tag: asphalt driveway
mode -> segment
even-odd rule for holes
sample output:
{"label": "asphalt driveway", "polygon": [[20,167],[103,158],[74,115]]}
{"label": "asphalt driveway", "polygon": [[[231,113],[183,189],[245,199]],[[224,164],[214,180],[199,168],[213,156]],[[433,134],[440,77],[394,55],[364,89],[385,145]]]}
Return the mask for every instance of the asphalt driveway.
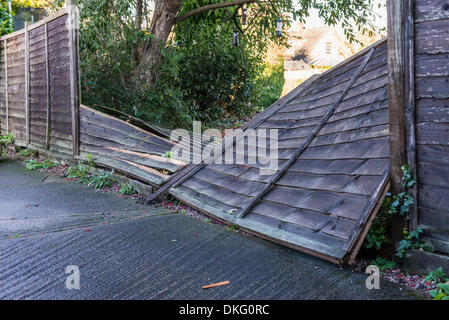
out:
{"label": "asphalt driveway", "polygon": [[[0,162],[0,299],[361,299],[410,299],[415,297],[393,284],[382,282],[380,290],[368,290],[365,285],[367,275],[353,272],[293,250],[253,237],[229,231],[221,227],[181,214],[175,213],[159,208],[141,205],[132,200],[122,199],[113,193],[104,193],[45,173],[27,171],[20,162],[4,160]],[[64,271],[68,265],[78,266],[80,271],[80,290],[67,290],[65,283],[68,276]],[[200,286],[226,280],[230,281],[230,285],[204,290]]]}

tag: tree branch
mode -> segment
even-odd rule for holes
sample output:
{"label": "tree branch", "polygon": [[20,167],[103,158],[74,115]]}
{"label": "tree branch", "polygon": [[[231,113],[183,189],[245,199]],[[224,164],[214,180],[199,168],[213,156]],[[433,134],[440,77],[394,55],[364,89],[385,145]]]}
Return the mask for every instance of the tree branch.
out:
{"label": "tree branch", "polygon": [[197,14],[204,12],[232,6],[236,6],[240,5],[253,3],[257,1],[258,0],[231,0],[233,1],[218,3],[203,6],[190,11],[184,14],[178,16],[175,20],[175,24],[187,19]]}
{"label": "tree branch", "polygon": [[232,19],[235,25],[239,30],[242,34],[244,33],[240,26],[239,25],[236,18],[238,12],[243,6],[243,4],[242,4],[238,6],[235,10],[232,16]]}

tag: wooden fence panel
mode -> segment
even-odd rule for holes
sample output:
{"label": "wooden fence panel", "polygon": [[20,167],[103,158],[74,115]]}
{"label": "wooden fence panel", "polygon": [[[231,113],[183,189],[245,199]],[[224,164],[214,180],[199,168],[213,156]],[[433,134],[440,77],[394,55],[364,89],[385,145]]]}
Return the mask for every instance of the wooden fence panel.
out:
{"label": "wooden fence panel", "polygon": [[436,245],[436,250],[442,252],[449,253],[449,187],[449,95],[449,71],[448,67],[449,59],[449,33],[447,32],[449,24],[449,12],[447,2],[436,0],[416,0],[414,28],[415,36],[415,50],[414,63],[415,67],[416,143],[416,160],[418,203],[417,223],[424,228],[428,240]]}
{"label": "wooden fence panel", "polygon": [[50,126],[50,150],[71,155],[73,150],[72,139],[72,128],[70,72],[69,30],[67,28],[68,15],[66,14],[48,23],[48,52],[50,76],[50,107],[51,111]]}
{"label": "wooden fence panel", "polygon": [[17,145],[24,146],[26,145],[26,111],[25,107],[26,101],[25,56],[25,34],[23,33],[7,41],[7,59],[6,63],[8,68],[8,74],[7,78],[8,84],[8,113],[9,111],[8,122],[9,130],[14,136],[15,142]]}
{"label": "wooden fence panel", "polygon": [[76,131],[80,129],[72,124],[79,122],[79,86],[78,71],[78,56],[77,31],[73,22],[77,17],[77,8],[70,6],[51,16],[32,25],[27,25],[25,29],[13,33],[0,38],[0,129],[2,133],[9,132],[13,134],[16,145],[27,146],[42,151],[48,151],[63,157],[71,157],[78,154],[77,146],[79,141],[74,141],[73,136],[79,137]]}
{"label": "wooden fence panel", "polygon": [[0,41],[0,94],[0,134],[5,134],[8,132],[7,119],[7,103],[6,99],[7,95],[6,96],[7,84],[6,77],[7,73],[5,61],[6,57],[6,53],[5,48],[6,44],[6,40],[2,40],[4,41]]}
{"label": "wooden fence panel", "polygon": [[46,26],[43,25],[30,31],[30,78],[30,143],[42,148],[46,148],[46,140],[47,98],[47,72],[46,49],[46,35],[45,30]]}

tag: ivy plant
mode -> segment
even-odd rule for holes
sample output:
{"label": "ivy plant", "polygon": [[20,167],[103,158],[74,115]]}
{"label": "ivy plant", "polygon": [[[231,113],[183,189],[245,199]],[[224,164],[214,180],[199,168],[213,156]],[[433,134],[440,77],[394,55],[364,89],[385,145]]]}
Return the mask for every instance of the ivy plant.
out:
{"label": "ivy plant", "polygon": [[445,282],[447,283],[441,283],[437,284],[438,289],[432,290],[429,292],[430,294],[433,298],[433,300],[449,300],[449,282]]}
{"label": "ivy plant", "polygon": [[442,282],[448,282],[449,280],[449,279],[444,272],[442,267],[440,267],[437,269],[432,271],[428,274],[424,280],[427,281]]}
{"label": "ivy plant", "polygon": [[426,244],[421,238],[423,231],[419,226],[416,229],[409,232],[408,230],[404,228],[403,233],[404,238],[400,241],[396,252],[396,256],[402,259],[404,256],[407,250],[417,249],[429,252],[433,252],[433,248]]}
{"label": "ivy plant", "polygon": [[406,216],[410,211],[410,207],[414,202],[414,198],[410,195],[409,190],[416,184],[416,180],[413,179],[411,172],[410,165],[405,165],[401,167],[403,174],[401,185],[403,189],[403,192],[393,196],[393,201],[391,204],[390,210],[392,214],[398,214],[401,216]]}

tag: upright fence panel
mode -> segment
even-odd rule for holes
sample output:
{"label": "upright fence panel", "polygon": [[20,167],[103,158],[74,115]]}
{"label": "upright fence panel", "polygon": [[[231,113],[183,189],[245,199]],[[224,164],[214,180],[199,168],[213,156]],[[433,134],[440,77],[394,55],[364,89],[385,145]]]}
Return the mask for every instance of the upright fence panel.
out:
{"label": "upright fence panel", "polygon": [[65,157],[69,157],[78,154],[79,118],[79,97],[78,31],[74,22],[78,18],[76,6],[70,6],[47,18],[31,25],[26,25],[25,29],[16,32],[2,37],[0,43],[1,52],[0,57],[0,129],[2,134],[9,133],[13,134],[16,145],[24,146]]}
{"label": "upright fence panel", "polygon": [[[449,254],[449,35],[448,31],[449,23],[449,5],[447,1],[431,0],[415,0],[414,33],[415,37],[414,46],[414,84],[415,100],[416,159],[418,212],[415,221],[424,229],[428,241],[432,243],[437,251]],[[412,152],[414,148],[408,148]]]}
{"label": "upright fence panel", "polygon": [[8,103],[6,107],[7,113],[9,133],[13,134],[17,145],[26,146],[26,101],[25,97],[26,93],[25,64],[25,34],[23,32],[6,40],[6,49],[7,59],[5,63],[7,70],[7,75],[6,80],[8,84],[7,87]]}
{"label": "upright fence panel", "polygon": [[46,49],[46,38],[45,29],[46,25],[42,25],[29,31],[30,39],[30,120],[30,143],[41,148],[46,148],[47,146],[46,142],[47,108],[47,78],[46,74],[47,70]]}

